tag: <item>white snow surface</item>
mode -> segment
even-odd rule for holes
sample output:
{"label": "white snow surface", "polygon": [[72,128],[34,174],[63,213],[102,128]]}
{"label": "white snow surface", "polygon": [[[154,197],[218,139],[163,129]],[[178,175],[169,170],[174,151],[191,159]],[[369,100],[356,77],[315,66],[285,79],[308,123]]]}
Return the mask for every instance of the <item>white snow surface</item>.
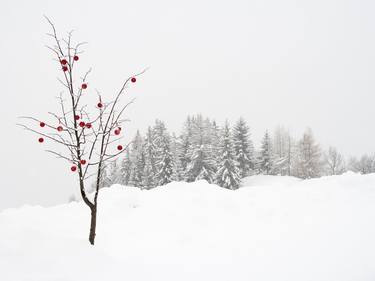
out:
{"label": "white snow surface", "polygon": [[271,176],[255,176],[244,179],[242,188],[234,191],[227,190],[203,181],[192,183],[173,183],[147,191],[131,187],[115,186],[103,189],[100,194],[96,246],[88,244],[89,210],[81,201],[54,207],[25,206],[17,209],[8,209],[0,213],[0,281],[95,281],[112,280],[150,281],[159,280],[168,281],[199,280],[230,281],[250,280],[263,281],[375,281],[375,174],[365,175],[347,173],[343,175],[303,181],[295,178]]}

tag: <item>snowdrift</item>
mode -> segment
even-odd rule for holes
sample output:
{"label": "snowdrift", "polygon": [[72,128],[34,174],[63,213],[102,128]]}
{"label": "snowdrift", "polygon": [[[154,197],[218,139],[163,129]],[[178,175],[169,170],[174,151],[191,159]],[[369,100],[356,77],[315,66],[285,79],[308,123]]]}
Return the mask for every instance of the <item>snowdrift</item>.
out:
{"label": "snowdrift", "polygon": [[315,281],[371,281],[375,280],[375,174],[363,176],[351,173],[343,175],[303,181],[294,178],[257,176],[244,179],[242,187],[235,191],[227,190],[203,181],[192,183],[173,183],[148,191],[143,191],[132,187],[114,186],[103,190],[100,196],[96,245],[92,248],[87,241],[89,218],[89,209],[81,203],[76,202],[49,208],[27,206],[17,209],[9,209],[0,213],[0,281],[49,281],[156,280],[171,281],[192,280],[197,281],[220,280]]}

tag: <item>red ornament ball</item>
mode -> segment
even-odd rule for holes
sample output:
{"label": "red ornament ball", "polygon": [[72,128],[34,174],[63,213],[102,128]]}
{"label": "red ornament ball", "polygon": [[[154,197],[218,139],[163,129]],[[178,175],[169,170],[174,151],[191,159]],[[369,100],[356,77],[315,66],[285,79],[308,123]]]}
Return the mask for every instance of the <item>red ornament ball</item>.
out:
{"label": "red ornament ball", "polygon": [[114,131],[115,135],[119,135],[120,134],[120,130],[117,129]]}
{"label": "red ornament ball", "polygon": [[84,83],[81,85],[82,89],[87,89],[87,85],[88,84]]}
{"label": "red ornament ball", "polygon": [[80,160],[81,165],[85,165],[86,164],[86,160],[82,159],[83,160]]}
{"label": "red ornament ball", "polygon": [[66,65],[67,64],[67,60],[65,59],[63,59],[60,61],[62,65]]}
{"label": "red ornament ball", "polygon": [[80,116],[79,115],[75,115],[74,118],[75,120],[79,120],[80,118]]}
{"label": "red ornament ball", "polygon": [[79,125],[81,128],[85,127],[86,123],[85,125],[85,122],[81,121],[79,124]]}
{"label": "red ornament ball", "polygon": [[98,108],[102,108],[103,106],[103,105],[100,101],[97,105]]}
{"label": "red ornament ball", "polygon": [[73,57],[74,61],[78,61],[79,59],[80,58],[76,55]]}
{"label": "red ornament ball", "polygon": [[63,131],[63,127],[62,126],[58,126],[57,129],[58,132],[62,132]]}
{"label": "red ornament ball", "polygon": [[45,127],[46,124],[44,122],[40,122],[40,127]]}
{"label": "red ornament ball", "polygon": [[122,145],[118,145],[117,148],[120,152],[123,148],[123,146]]}
{"label": "red ornament ball", "polygon": [[63,66],[62,69],[64,72],[68,71],[68,67],[67,66]]}
{"label": "red ornament ball", "polygon": [[77,168],[74,164],[73,166],[70,167],[72,168],[70,168],[72,172],[74,172],[78,169]]}
{"label": "red ornament ball", "polygon": [[132,77],[131,80],[132,83],[135,83],[136,82],[136,78],[134,77]]}
{"label": "red ornament ball", "polygon": [[91,123],[87,123],[86,126],[86,128],[90,129],[92,126],[92,124]]}
{"label": "red ornament ball", "polygon": [[43,143],[44,142],[44,138],[40,137],[38,140],[39,143]]}

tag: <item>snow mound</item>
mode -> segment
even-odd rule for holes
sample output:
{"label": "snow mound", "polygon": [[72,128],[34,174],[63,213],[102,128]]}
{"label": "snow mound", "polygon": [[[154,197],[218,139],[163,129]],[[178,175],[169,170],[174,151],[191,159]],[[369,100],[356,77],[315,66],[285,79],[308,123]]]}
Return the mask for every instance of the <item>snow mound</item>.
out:
{"label": "snow mound", "polygon": [[202,281],[215,280],[299,281],[304,280],[324,281],[375,280],[375,174],[365,176],[348,173],[343,175],[303,181],[294,178],[257,176],[246,178],[241,188],[235,191],[227,190],[203,181],[192,183],[173,183],[147,191],[117,185],[102,190],[99,199],[99,213],[96,245],[92,248],[87,241],[89,220],[89,210],[81,201],[49,208],[27,206],[17,209],[9,209],[0,213],[0,281],[26,281],[127,280],[138,281],[161,280],[165,281],[188,280]]}
{"label": "snow mound", "polygon": [[241,186],[247,187],[254,186],[285,186],[295,184],[301,181],[301,179],[293,177],[287,176],[282,176],[262,175],[258,175],[256,176],[251,176],[244,178],[241,182]]}

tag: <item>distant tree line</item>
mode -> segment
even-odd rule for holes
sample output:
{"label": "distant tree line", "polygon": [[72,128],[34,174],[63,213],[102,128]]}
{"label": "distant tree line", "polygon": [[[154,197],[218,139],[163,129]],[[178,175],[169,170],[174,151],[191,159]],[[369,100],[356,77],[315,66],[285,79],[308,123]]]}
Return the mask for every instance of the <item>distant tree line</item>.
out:
{"label": "distant tree line", "polygon": [[181,181],[192,182],[203,179],[207,181],[229,189],[238,189],[242,178],[256,174],[292,176],[304,179],[319,177],[325,175],[338,175],[350,170],[364,174],[375,172],[375,155],[364,155],[360,159],[352,158],[348,161],[333,147],[329,147],[328,151],[324,152],[313,136],[312,130],[307,128],[300,139],[293,138],[288,131],[282,127],[276,128],[272,134],[266,131],[258,150],[254,149],[249,126],[242,117],[231,127],[227,120],[223,126],[218,126],[216,122],[200,115],[187,117],[180,135],[169,133],[163,121],[156,120],[154,125],[149,127],[144,136],[138,131],[122,159],[111,163],[103,172],[101,186],[109,186],[116,183],[128,186],[134,186],[143,189],[148,189],[166,184],[173,181]]}

